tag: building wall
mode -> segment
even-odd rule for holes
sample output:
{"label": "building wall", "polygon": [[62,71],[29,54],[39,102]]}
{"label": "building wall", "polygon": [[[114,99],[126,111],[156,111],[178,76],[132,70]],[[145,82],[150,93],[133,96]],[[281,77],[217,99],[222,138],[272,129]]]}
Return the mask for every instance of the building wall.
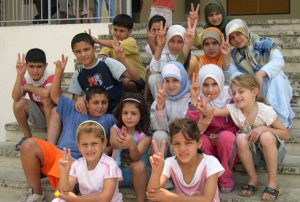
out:
{"label": "building wall", "polygon": [[101,24],[82,24],[60,25],[21,26],[13,27],[0,27],[0,81],[1,90],[0,93],[1,102],[0,109],[1,114],[0,117],[0,141],[5,141],[5,133],[4,124],[15,121],[12,108],[12,102],[11,93],[16,77],[16,69],[15,67],[18,53],[26,53],[29,49],[38,47],[44,50],[46,54],[48,63],[48,68],[54,71],[54,66],[53,62],[61,58],[61,54],[64,54],[69,57],[66,72],[74,72],[74,55],[72,52],[70,44],[71,40],[75,34],[82,32],[90,28],[94,36],[101,34],[108,34],[108,24],[105,23]]}

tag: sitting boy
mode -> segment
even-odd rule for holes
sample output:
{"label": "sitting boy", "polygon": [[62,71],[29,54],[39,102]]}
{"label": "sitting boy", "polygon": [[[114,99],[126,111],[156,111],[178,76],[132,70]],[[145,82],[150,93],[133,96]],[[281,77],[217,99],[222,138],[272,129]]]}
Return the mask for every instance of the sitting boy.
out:
{"label": "sitting boy", "polygon": [[[132,18],[125,14],[118,14],[113,20],[113,34],[115,39],[119,41],[121,47],[124,49],[125,55],[128,59],[130,64],[134,66],[138,70],[140,77],[137,81],[131,80],[124,80],[124,84],[127,91],[139,91],[143,90],[145,85],[145,81],[146,71],[141,61],[138,47],[136,41],[133,37],[130,37],[134,23]],[[113,48],[113,40],[109,40],[99,39],[94,38],[95,42],[100,45],[105,47],[101,49],[100,55],[104,55],[112,57],[117,59],[116,52]]]}
{"label": "sitting boy", "polygon": [[57,187],[60,175],[59,172],[59,159],[64,156],[63,148],[70,148],[72,152],[72,156],[75,160],[81,157],[80,151],[77,146],[77,127],[83,122],[87,120],[93,120],[98,122],[104,126],[109,141],[110,127],[115,124],[115,117],[111,114],[107,114],[108,104],[109,101],[107,92],[103,87],[96,86],[89,88],[86,94],[86,105],[88,110],[88,114],[81,114],[75,110],[75,101],[70,99],[63,95],[61,95],[61,81],[64,69],[68,59],[62,56],[62,60],[55,62],[56,66],[54,82],[50,92],[51,98],[57,105],[57,110],[63,122],[63,128],[58,145],[56,146],[40,139],[32,138],[25,140],[21,146],[21,159],[25,175],[30,189],[30,193],[24,201],[45,201],[44,193],[41,186],[40,175],[42,173],[48,177],[53,189]]}
{"label": "sitting boy", "polygon": [[[18,123],[24,134],[22,138],[16,146],[16,149],[19,150],[19,147],[24,140],[29,137],[33,137],[29,126],[28,121],[34,126],[40,128],[46,128],[48,123],[51,109],[54,105],[51,101],[49,97],[50,88],[52,84],[54,76],[52,72],[51,74],[46,68],[47,67],[46,56],[43,50],[36,48],[28,50],[26,56],[18,54],[18,58],[16,66],[17,71],[17,75],[15,83],[13,89],[12,94],[13,102],[13,109],[15,117]],[[24,98],[27,92],[29,95],[29,99]]]}

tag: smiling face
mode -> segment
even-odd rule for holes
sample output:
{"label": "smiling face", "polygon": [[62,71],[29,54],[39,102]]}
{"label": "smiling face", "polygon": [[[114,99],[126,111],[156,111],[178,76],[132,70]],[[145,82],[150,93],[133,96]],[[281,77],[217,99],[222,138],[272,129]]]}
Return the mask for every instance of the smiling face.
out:
{"label": "smiling face", "polygon": [[217,40],[216,40],[212,38],[208,38],[204,40],[203,45],[202,47],[205,54],[206,55],[211,58],[215,58],[219,56],[221,52],[220,45]]}
{"label": "smiling face", "polygon": [[92,67],[97,61],[97,59],[95,55],[95,48],[90,44],[84,41],[82,41],[75,44],[74,44],[73,48],[73,52],[77,59],[79,63],[83,64],[86,67]]}
{"label": "smiling face", "polygon": [[173,96],[177,95],[180,91],[181,89],[181,85],[180,80],[179,82],[176,78],[170,77],[168,77],[164,79],[165,84],[166,88],[166,92],[168,95]]}
{"label": "smiling face", "polygon": [[103,143],[101,139],[101,138],[93,134],[84,133],[82,134],[81,134],[78,142],[78,146],[79,150],[83,156],[86,160],[88,165],[88,167],[95,167],[99,161],[104,150],[106,146],[106,140],[105,138]]}
{"label": "smiling face", "polygon": [[137,105],[139,104],[131,102],[126,102],[123,107],[122,110],[122,121],[127,128],[128,129],[135,129],[136,127],[139,123],[141,119],[141,113]]}
{"label": "smiling face", "polygon": [[188,137],[181,132],[178,133],[173,135],[172,138],[172,144],[175,155],[176,156],[178,161],[183,164],[189,163],[194,160],[197,156],[197,152],[201,147],[201,141],[197,142],[196,140],[188,139]]}
{"label": "smiling face", "polygon": [[258,94],[259,90],[256,88],[252,89],[252,90],[232,84],[231,86],[231,90],[232,96],[234,102],[238,108],[243,109],[249,106],[252,106],[256,101],[256,97]]}
{"label": "smiling face", "polygon": [[249,39],[241,32],[235,31],[236,32],[232,32],[229,36],[229,41],[232,46],[238,49],[240,49],[245,48],[248,44]]}
{"label": "smiling face", "polygon": [[168,44],[168,48],[170,52],[170,53],[174,54],[178,54],[183,50],[184,42],[183,38],[181,36],[177,35],[176,35],[169,39],[167,46]]}
{"label": "smiling face", "polygon": [[34,81],[38,81],[39,80],[43,77],[45,70],[47,66],[48,65],[41,62],[27,62],[26,65],[26,69],[29,75]]}
{"label": "smiling face", "polygon": [[209,13],[207,17],[208,20],[210,24],[214,26],[218,26],[221,25],[222,21],[223,21],[223,17],[221,13],[222,12],[216,11],[212,11],[214,12]]}
{"label": "smiling face", "polygon": [[104,94],[95,94],[93,95],[92,95],[89,101],[86,101],[86,105],[88,109],[89,115],[94,118],[98,118],[107,112],[109,103],[108,97]]}
{"label": "smiling face", "polygon": [[213,100],[217,98],[220,94],[220,88],[217,82],[212,78],[208,77],[208,79],[207,77],[203,83],[202,87],[202,91],[203,95],[207,98],[210,98],[210,100]]}

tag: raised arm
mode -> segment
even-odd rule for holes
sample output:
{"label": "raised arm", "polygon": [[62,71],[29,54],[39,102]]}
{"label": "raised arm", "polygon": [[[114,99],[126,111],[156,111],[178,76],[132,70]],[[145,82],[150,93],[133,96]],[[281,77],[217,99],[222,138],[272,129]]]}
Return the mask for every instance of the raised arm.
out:
{"label": "raised arm", "polygon": [[197,21],[196,19],[193,25],[191,25],[191,20],[189,16],[188,18],[188,28],[184,35],[184,41],[183,52],[185,59],[186,59],[191,49],[191,47],[194,41],[196,33]]}
{"label": "raised arm", "polygon": [[61,60],[54,61],[54,63],[56,66],[55,71],[55,75],[54,79],[50,92],[50,96],[52,100],[55,104],[59,104],[58,103],[61,93],[61,81],[63,76],[64,70],[68,60],[68,57],[65,57],[62,53]]}
{"label": "raised arm", "polygon": [[12,92],[12,97],[15,102],[20,100],[21,99],[24,92],[22,88],[22,79],[23,79],[26,72],[26,69],[25,56],[23,53],[21,57],[21,55],[22,54],[18,53],[18,59],[16,64],[16,68],[17,74],[14,86]]}

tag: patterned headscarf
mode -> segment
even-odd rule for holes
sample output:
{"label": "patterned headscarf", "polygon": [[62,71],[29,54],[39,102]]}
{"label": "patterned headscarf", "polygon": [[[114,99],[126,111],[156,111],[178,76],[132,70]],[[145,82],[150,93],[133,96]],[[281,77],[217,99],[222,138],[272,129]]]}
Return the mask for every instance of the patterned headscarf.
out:
{"label": "patterned headscarf", "polygon": [[177,95],[171,96],[169,94],[168,99],[174,101],[179,99],[187,93],[189,92],[190,85],[187,73],[183,65],[180,63],[176,61],[170,61],[172,62],[168,62],[167,65],[164,66],[161,74],[162,78],[162,80],[169,77],[177,79],[181,84],[181,89],[180,91]]}
{"label": "patterned headscarf", "polygon": [[235,19],[228,23],[226,27],[226,32],[229,37],[231,33],[236,32],[240,32],[247,37],[249,41],[247,46],[241,49],[233,48],[231,54],[233,60],[235,64],[241,71],[254,74],[261,69],[261,67],[265,65],[269,60],[271,52],[274,48],[278,48],[276,44],[272,39],[265,37],[260,37],[250,32],[247,25],[243,20],[239,19]]}

